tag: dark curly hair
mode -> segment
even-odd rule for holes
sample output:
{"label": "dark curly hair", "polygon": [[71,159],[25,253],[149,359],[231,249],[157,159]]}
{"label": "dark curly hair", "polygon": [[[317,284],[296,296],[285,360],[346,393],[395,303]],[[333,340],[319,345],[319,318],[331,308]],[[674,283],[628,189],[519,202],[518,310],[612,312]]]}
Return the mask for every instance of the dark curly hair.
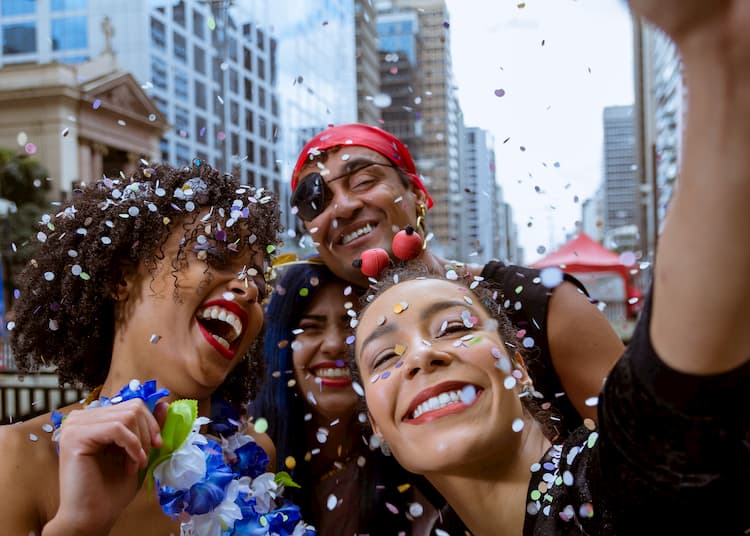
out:
{"label": "dark curly hair", "polygon": [[[60,384],[68,383],[90,389],[104,382],[110,366],[115,324],[115,298],[118,286],[126,274],[142,263],[153,277],[164,257],[163,247],[170,233],[184,232],[177,255],[169,262],[176,285],[172,298],[179,301],[178,280],[180,271],[188,264],[188,252],[197,252],[197,258],[206,263],[206,285],[210,282],[210,268],[240,255],[251,257],[261,251],[269,264],[281,229],[277,196],[270,192],[241,184],[236,177],[220,172],[196,160],[192,166],[176,168],[165,164],[139,168],[132,177],[104,178],[74,190],[70,199],[57,213],[44,215],[38,227],[38,250],[21,275],[20,296],[14,307],[15,325],[11,335],[14,352],[20,369],[28,372],[43,367],[55,366]],[[258,381],[262,374],[262,337],[260,335],[215,394],[234,404],[240,404],[255,396]],[[265,281],[258,281],[259,291],[265,292]],[[251,272],[252,276],[262,279],[264,273]]]}
{"label": "dark curly hair", "polygon": [[[497,321],[497,331],[504,343],[512,365],[518,365],[519,361],[525,362],[527,352],[524,347],[513,342],[517,340],[515,328],[497,301],[500,291],[493,283],[482,278],[466,275],[449,281],[467,288],[477,296],[492,318]],[[431,279],[448,280],[445,273],[436,273],[427,266],[418,261],[411,261],[398,267],[392,268],[379,275],[379,280],[371,280],[371,285],[361,298],[360,319],[369,305],[384,292],[397,284],[416,279]],[[528,395],[523,397],[522,403],[527,412],[540,422],[547,437],[552,441],[559,436],[557,424],[559,417],[551,405],[540,400],[541,395],[533,390]],[[361,384],[361,378],[354,359],[352,359],[353,375]]]}

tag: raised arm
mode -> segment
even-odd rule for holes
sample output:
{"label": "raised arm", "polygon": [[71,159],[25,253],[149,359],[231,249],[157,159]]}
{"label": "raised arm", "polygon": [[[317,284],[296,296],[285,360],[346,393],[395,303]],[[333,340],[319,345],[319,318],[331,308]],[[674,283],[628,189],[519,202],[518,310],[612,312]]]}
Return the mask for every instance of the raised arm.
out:
{"label": "raised arm", "polygon": [[747,325],[750,302],[750,249],[748,235],[750,227],[750,32],[750,3],[745,0],[631,0],[632,11],[648,18],[672,36],[682,53],[688,98],[682,164],[678,185],[660,241],[655,267],[653,315],[651,325],[653,345],[660,357],[675,370],[693,374],[713,374],[731,370],[747,361],[750,356],[750,330]]}

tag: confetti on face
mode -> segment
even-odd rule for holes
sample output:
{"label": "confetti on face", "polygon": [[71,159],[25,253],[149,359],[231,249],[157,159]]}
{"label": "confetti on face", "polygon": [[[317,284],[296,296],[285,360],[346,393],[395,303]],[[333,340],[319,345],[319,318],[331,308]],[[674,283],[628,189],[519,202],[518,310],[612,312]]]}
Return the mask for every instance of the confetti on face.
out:
{"label": "confetti on face", "polygon": [[155,333],[151,335],[149,341],[151,344],[155,344],[158,343],[161,337],[157,334],[155,334]]}
{"label": "confetti on face", "polygon": [[516,385],[517,381],[516,380],[513,376],[507,376],[504,380],[503,384],[505,388],[505,389],[509,390],[513,389]]}
{"label": "confetti on face", "polygon": [[585,400],[585,405],[589,407],[594,407],[598,405],[598,397],[596,396],[592,396],[594,397],[590,397]]}
{"label": "confetti on face", "polygon": [[523,420],[519,418],[516,418],[512,423],[512,430],[515,432],[519,432],[523,429],[525,424]]}

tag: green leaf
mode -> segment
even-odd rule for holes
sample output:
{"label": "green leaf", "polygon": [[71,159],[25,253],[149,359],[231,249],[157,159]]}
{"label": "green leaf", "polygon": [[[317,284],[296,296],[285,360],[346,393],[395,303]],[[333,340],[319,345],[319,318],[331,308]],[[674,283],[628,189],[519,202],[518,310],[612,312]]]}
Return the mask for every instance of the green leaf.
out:
{"label": "green leaf", "polygon": [[286,487],[300,488],[301,486],[295,482],[294,482],[292,478],[286,471],[281,471],[275,474],[274,481],[278,484],[280,484]]}
{"label": "green leaf", "polygon": [[184,442],[190,433],[197,417],[198,405],[196,400],[183,399],[172,402],[169,406],[165,423],[161,431],[163,443],[161,448],[151,450],[149,454],[148,466],[139,474],[139,485],[146,479],[149,492],[153,485],[153,470],[162,462],[170,457]]}

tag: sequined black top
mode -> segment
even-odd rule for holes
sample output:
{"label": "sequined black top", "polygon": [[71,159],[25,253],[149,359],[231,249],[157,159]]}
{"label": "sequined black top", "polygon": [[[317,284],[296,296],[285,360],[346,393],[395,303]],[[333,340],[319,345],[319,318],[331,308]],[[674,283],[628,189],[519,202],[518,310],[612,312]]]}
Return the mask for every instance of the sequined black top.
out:
{"label": "sequined black top", "polygon": [[532,472],[523,536],[556,535],[733,535],[750,534],[750,485],[750,362],[729,373],[710,376],[694,376],[677,372],[665,365],[654,352],[649,338],[650,303],[648,299],[627,351],[608,377],[599,399],[599,428],[594,431],[581,427],[570,435],[562,445],[552,447]]}

